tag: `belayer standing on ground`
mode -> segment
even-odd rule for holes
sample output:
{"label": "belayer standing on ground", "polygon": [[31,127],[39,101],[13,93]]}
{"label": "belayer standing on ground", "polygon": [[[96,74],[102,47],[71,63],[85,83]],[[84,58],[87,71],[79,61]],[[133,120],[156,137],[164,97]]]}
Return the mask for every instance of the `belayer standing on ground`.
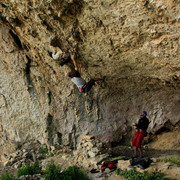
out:
{"label": "belayer standing on ground", "polygon": [[143,155],[143,154],[141,146],[142,140],[143,140],[146,135],[147,137],[147,131],[146,133],[149,123],[149,121],[146,116],[147,116],[147,112],[146,111],[142,111],[140,114],[140,118],[137,124],[135,123],[133,123],[133,125],[137,130],[134,136],[132,141],[132,145],[134,150],[134,153],[133,157],[137,157],[137,149],[139,150],[140,156],[141,158]]}
{"label": "belayer standing on ground", "polygon": [[87,82],[83,79],[81,77],[80,73],[81,73],[79,68],[78,67],[78,66],[75,59],[75,55],[73,54],[71,55],[71,59],[73,62],[75,71],[68,72],[68,75],[71,79],[74,84],[76,84],[76,85],[81,93],[85,93],[89,91],[95,83],[97,81],[102,81],[105,79],[103,78],[94,78]]}

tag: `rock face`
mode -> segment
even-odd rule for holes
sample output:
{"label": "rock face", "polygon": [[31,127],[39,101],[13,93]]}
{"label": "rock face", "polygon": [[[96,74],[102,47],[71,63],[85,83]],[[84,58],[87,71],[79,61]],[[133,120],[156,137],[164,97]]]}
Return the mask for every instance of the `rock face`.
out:
{"label": "rock face", "polygon": [[[180,18],[179,14],[180,4],[173,0],[144,0],[138,1],[108,0],[104,1],[84,0],[41,0],[37,1],[31,0],[0,0],[0,47],[0,64],[0,152],[9,153],[22,146],[25,142],[34,140],[51,145],[69,145],[76,147],[81,134],[98,136],[103,143],[112,142],[118,143],[131,137],[131,123],[137,121],[139,112],[144,109],[148,112],[148,116],[151,121],[148,131],[154,133],[159,131],[163,128],[173,129],[180,121],[180,81],[179,24]],[[105,83],[98,82],[88,94],[81,94],[66,74],[72,67],[72,63],[62,66],[62,59],[67,57],[74,49],[77,53],[78,64],[82,64],[82,76],[87,82],[90,78],[106,76]]]}

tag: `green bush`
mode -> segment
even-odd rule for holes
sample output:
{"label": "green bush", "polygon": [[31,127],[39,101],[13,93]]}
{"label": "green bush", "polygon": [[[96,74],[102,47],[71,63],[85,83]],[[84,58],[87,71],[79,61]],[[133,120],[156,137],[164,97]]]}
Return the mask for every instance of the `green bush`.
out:
{"label": "green bush", "polygon": [[38,162],[37,160],[34,164],[30,165],[30,163],[28,163],[24,166],[26,167],[22,167],[18,169],[17,173],[17,177],[19,177],[23,175],[29,175],[40,174],[41,172],[42,167],[40,167]]}
{"label": "green bush", "polygon": [[166,178],[162,176],[164,175],[160,173],[146,173],[148,172],[142,173],[138,172],[134,170],[126,171],[120,170],[122,169],[117,169],[117,174],[122,176],[129,180],[170,180],[170,178]]}
{"label": "green bush", "polygon": [[51,163],[47,165],[45,170],[44,175],[45,180],[59,180],[60,178],[60,174],[61,170],[60,167],[55,165],[53,161],[51,161]]}
{"label": "green bush", "polygon": [[51,163],[46,166],[46,171],[45,169],[44,176],[45,180],[86,180],[90,179],[88,177],[82,170],[75,166],[71,166],[67,168],[67,169],[62,172],[61,171],[60,167],[55,165],[52,160]]}
{"label": "green bush", "polygon": [[51,157],[55,156],[54,155],[52,152],[48,155]]}
{"label": "green bush", "polygon": [[170,162],[175,164],[180,165],[180,157],[179,157],[171,156],[173,157],[168,157],[163,159],[162,161],[165,162]]}
{"label": "green bush", "polygon": [[3,173],[0,178],[0,180],[14,180],[14,176],[10,174],[6,171],[4,175]]}
{"label": "green bush", "polygon": [[87,175],[79,168],[76,166],[71,166],[69,167],[61,173],[60,179],[63,180],[87,180],[89,179]]}
{"label": "green bush", "polygon": [[43,144],[40,149],[39,152],[42,154],[47,154],[48,153],[48,149],[46,145],[44,144]]}

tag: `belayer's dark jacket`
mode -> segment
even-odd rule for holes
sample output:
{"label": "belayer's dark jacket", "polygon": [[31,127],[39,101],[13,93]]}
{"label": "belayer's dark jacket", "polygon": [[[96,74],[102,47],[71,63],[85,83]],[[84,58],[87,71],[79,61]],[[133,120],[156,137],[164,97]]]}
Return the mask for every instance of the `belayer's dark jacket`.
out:
{"label": "belayer's dark jacket", "polygon": [[137,129],[140,129],[146,132],[147,129],[149,124],[149,120],[145,117],[141,118],[140,118],[138,122],[138,124],[136,124]]}

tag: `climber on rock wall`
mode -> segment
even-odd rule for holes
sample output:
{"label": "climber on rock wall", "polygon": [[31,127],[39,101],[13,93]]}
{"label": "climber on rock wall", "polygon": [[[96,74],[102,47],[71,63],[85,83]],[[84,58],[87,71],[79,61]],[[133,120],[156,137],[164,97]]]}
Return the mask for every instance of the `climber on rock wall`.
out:
{"label": "climber on rock wall", "polygon": [[147,131],[146,133],[149,123],[149,121],[146,116],[147,116],[147,112],[146,111],[142,111],[140,114],[140,118],[138,122],[139,123],[133,123],[134,128],[137,130],[134,136],[132,141],[132,145],[134,150],[134,154],[133,157],[137,157],[137,149],[139,150],[140,156],[141,158],[143,155],[141,146],[142,140],[143,140],[146,135],[147,137]]}
{"label": "climber on rock wall", "polygon": [[81,77],[80,73],[80,69],[79,69],[75,59],[75,55],[73,54],[71,54],[71,59],[73,62],[75,71],[72,71],[68,72],[68,75],[71,79],[74,84],[76,84],[76,85],[81,93],[87,93],[92,88],[96,81],[103,81],[105,80],[105,76],[104,78],[94,78],[87,82],[83,79]]}
{"label": "climber on rock wall", "polygon": [[63,52],[62,51],[61,49],[57,47],[52,47],[54,48],[51,48],[53,52],[52,51],[52,55],[51,55],[54,60],[58,61],[60,66],[64,66],[63,65],[68,63],[71,59],[69,55],[67,57],[67,54]]}

